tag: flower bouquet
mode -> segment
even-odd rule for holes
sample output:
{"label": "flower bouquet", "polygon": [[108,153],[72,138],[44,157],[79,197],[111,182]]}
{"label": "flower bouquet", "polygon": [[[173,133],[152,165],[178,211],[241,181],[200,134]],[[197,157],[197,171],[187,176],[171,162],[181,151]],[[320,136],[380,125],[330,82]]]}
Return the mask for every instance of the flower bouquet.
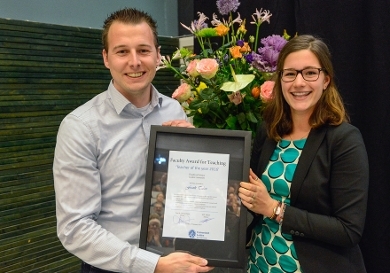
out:
{"label": "flower bouquet", "polygon": [[[274,82],[269,81],[276,69],[276,63],[280,51],[289,38],[285,31],[284,36],[274,35],[261,39],[262,46],[258,48],[258,39],[260,26],[264,22],[270,23],[271,11],[260,9],[255,12],[250,23],[256,25],[256,33],[247,39],[246,20],[241,18],[237,10],[240,4],[239,0],[218,0],[216,3],[220,14],[226,18],[219,19],[215,13],[211,22],[212,28],[206,22],[209,18],[202,13],[198,12],[199,18],[191,23],[191,27],[181,24],[192,33],[199,44],[201,52],[197,54],[186,48],[177,49],[172,56],[163,57],[161,68],[170,68],[181,81],[181,85],[174,91],[172,97],[180,102],[188,117],[192,117],[192,121],[195,127],[246,130],[252,131],[254,136],[261,121],[261,106],[270,98]],[[213,41],[218,38],[217,44]]]}

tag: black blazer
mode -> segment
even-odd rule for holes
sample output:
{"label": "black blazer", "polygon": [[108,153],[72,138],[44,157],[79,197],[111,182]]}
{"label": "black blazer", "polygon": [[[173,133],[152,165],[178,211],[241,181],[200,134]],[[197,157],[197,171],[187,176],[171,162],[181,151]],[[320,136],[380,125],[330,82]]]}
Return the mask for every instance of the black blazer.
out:
{"label": "black blazer", "polygon": [[[338,126],[324,126],[318,129],[311,130],[299,160],[292,182],[290,195],[291,205],[286,208],[281,232],[292,234],[299,261],[305,273],[337,272],[348,273],[355,273],[366,272],[360,249],[358,245],[362,235],[365,221],[369,178],[368,159],[364,143],[359,130],[346,122]],[[261,127],[257,135],[253,147],[251,161],[251,169],[260,177],[264,171],[275,148],[276,142],[267,138],[265,128]],[[253,218],[248,231],[263,217]]]}

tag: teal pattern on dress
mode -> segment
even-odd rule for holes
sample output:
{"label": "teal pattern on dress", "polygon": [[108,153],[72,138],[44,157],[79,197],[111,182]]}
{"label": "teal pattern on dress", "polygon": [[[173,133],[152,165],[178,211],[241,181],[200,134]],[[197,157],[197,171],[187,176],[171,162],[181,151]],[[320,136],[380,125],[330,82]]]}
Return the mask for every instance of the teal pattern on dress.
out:
{"label": "teal pattern on dress", "polygon": [[[252,244],[250,248],[247,273],[299,273],[303,272],[300,265],[294,246],[292,235],[281,232],[281,227],[276,221],[272,220],[267,217],[263,217],[263,221],[257,224],[252,235]],[[270,158],[268,165],[261,178],[272,198],[276,200],[281,201],[289,205],[290,203],[290,189],[292,180],[303,148],[306,142],[306,139],[291,141],[282,139],[277,145],[273,153]]]}

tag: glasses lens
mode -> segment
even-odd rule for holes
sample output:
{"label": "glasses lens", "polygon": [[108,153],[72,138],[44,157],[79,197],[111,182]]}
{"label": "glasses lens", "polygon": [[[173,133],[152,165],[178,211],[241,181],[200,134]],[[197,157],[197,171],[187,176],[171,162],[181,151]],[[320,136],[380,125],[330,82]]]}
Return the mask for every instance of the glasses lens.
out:
{"label": "glasses lens", "polygon": [[297,75],[299,72],[302,76],[304,80],[309,81],[316,81],[319,77],[321,69],[317,68],[306,68],[302,70],[300,70],[286,69],[282,71],[282,81],[287,82],[291,82],[295,80],[297,76]]}
{"label": "glasses lens", "polygon": [[302,74],[303,78],[307,81],[315,81],[319,78],[320,70],[321,69],[315,68],[307,68],[302,70]]}
{"label": "glasses lens", "polygon": [[298,72],[296,70],[292,70],[286,69],[284,71],[283,69],[282,76],[282,80],[285,82],[289,82],[294,81],[296,77]]}

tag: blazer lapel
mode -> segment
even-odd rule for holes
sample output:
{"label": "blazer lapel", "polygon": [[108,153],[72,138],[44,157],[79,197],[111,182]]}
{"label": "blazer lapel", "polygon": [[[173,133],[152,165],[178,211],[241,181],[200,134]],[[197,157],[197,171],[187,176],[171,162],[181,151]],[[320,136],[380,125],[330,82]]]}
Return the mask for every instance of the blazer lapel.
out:
{"label": "blazer lapel", "polygon": [[305,178],[310,167],[325,136],[328,128],[326,125],[322,127],[317,129],[312,129],[310,132],[302,152],[296,169],[294,175],[291,185],[291,190],[290,188],[291,194],[290,201],[292,205],[294,204],[297,199]]}
{"label": "blazer lapel", "polygon": [[270,158],[275,149],[277,143],[273,140],[267,137],[265,141],[263,146],[263,150],[261,153],[258,165],[259,169],[260,170],[264,171],[266,168]]}

